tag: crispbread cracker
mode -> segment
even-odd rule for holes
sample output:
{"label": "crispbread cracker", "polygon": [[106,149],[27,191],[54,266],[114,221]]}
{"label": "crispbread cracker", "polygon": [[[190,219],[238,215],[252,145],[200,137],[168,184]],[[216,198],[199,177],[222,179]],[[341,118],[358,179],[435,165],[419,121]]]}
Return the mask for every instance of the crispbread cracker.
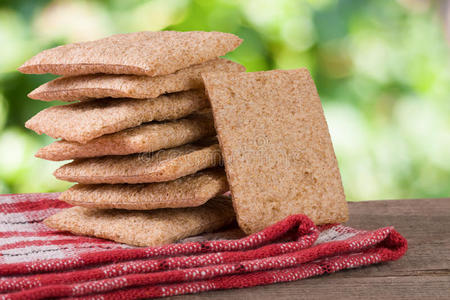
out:
{"label": "crispbread cracker", "polygon": [[71,141],[81,143],[85,143],[100,136],[120,131],[129,128],[134,127],[146,122],[178,119],[209,106],[209,102],[206,97],[204,91],[200,90],[189,91],[163,95],[153,99],[121,99],[117,100],[103,99],[80,103],[76,103],[51,107],[43,110],[26,122],[25,126],[30,129],[40,134],[44,133],[54,138],[61,138],[67,141]]}
{"label": "crispbread cracker", "polygon": [[205,32],[195,31],[189,32],[161,31],[159,32],[141,32],[125,34],[119,34],[98,40],[65,45],[43,51],[26,61],[18,70],[23,73],[32,74],[52,73],[59,75],[75,75],[100,73],[113,74],[129,74],[155,76],[170,74],[178,70],[213,59],[223,55],[239,46],[242,40],[233,34],[217,32]]}
{"label": "crispbread cracker", "polygon": [[97,74],[61,77],[46,83],[31,92],[28,96],[33,99],[48,101],[54,100],[67,101],[83,101],[95,98],[137,98],[141,99],[148,98],[154,98],[166,93],[170,93],[194,89],[204,89],[201,73],[214,71],[231,72],[236,72],[245,71],[245,68],[241,65],[225,59],[216,59],[204,63],[179,70],[172,74],[152,77],[148,76],[130,75],[115,75]]}
{"label": "crispbread cracker", "polygon": [[247,233],[254,233],[292,214],[306,214],[317,224],[345,222],[349,216],[337,163],[320,100],[312,78],[306,69],[286,71],[273,71],[249,73],[212,73],[204,74],[205,85],[211,102],[216,128],[239,225]]}
{"label": "crispbread cracker", "polygon": [[156,183],[138,184],[88,184],[90,185],[79,184],[75,185],[60,195],[59,199],[74,205],[93,208],[100,208],[105,209],[112,208],[134,210],[149,210],[163,208],[195,207],[203,204],[210,199],[223,194],[228,191],[228,186],[225,173],[223,168],[218,168],[201,171],[172,181]]}
{"label": "crispbread cracker", "polygon": [[215,134],[214,126],[211,117],[206,114],[201,114],[182,119],[158,123],[149,123],[114,133],[98,137],[83,144],[61,140],[53,143],[38,150],[36,157],[55,161],[59,161],[79,158],[94,157],[110,155],[123,155],[146,152],[153,152],[162,149],[170,148],[178,146],[198,140],[204,137],[211,136]]}
{"label": "crispbread cracker", "polygon": [[157,246],[172,243],[187,237],[217,230],[231,223],[235,219],[230,199],[225,197],[217,197],[198,207],[188,208],[171,208],[146,211],[136,211],[112,209],[107,210],[87,208],[75,206],[64,210],[44,220],[45,224],[54,229],[71,232],[78,235],[86,235],[113,240],[117,242],[138,246]]}
{"label": "crispbread cracker", "polygon": [[93,184],[106,183],[110,184],[125,183],[139,183],[160,182],[173,180],[196,172],[203,169],[219,166],[222,163],[220,149],[217,143],[207,146],[192,144],[164,150],[152,153],[145,153],[123,156],[109,156],[76,160],[60,167],[54,173],[55,177],[61,180],[89,184]]}

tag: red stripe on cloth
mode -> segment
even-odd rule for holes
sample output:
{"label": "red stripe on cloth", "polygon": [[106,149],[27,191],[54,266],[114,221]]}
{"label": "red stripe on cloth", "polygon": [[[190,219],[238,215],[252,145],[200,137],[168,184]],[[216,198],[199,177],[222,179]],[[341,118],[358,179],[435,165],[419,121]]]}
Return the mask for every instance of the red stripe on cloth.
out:
{"label": "red stripe on cloth", "polygon": [[60,201],[55,201],[55,199],[43,199],[38,202],[26,202],[28,201],[14,203],[10,203],[0,204],[0,212],[7,214],[8,213],[22,213],[24,212],[40,210],[52,208],[67,208],[72,206],[67,203]]}
{"label": "red stripe on cloth", "polygon": [[61,239],[41,240],[23,241],[4,245],[0,246],[0,255],[2,250],[16,249],[25,248],[31,246],[54,245],[61,245],[72,244],[72,245],[89,243],[90,242],[94,242],[97,244],[115,244],[110,241],[106,240],[100,240],[87,237],[77,237],[69,236],[71,237],[65,240],[62,236]]}
{"label": "red stripe on cloth", "polygon": [[[354,268],[379,262],[366,254],[362,254],[358,257],[356,256],[350,260],[338,258],[319,261],[302,265],[298,267],[242,274],[227,276],[198,281],[172,284],[147,287],[138,287],[103,293],[96,294],[88,297],[84,296],[72,298],[68,299],[104,299],[138,299],[162,297],[196,293],[206,291],[236,288],[243,288],[276,283],[294,281],[337,271],[350,268],[346,265],[350,263]],[[341,267],[333,268],[337,264],[341,265]]]}
{"label": "red stripe on cloth", "polygon": [[50,199],[57,200],[60,193],[34,193],[29,194],[4,194],[0,195],[0,203],[4,204],[6,203],[27,202],[39,202],[46,199]]}
{"label": "red stripe on cloth", "polygon": [[[48,231],[40,231],[30,232],[14,231],[0,232],[0,238],[19,237],[37,237],[48,236],[52,236],[56,235],[54,230],[50,230]],[[62,236],[64,234],[68,236],[70,235],[73,236],[72,234],[68,233],[61,233]]]}
{"label": "red stripe on cloth", "polygon": [[[121,299],[150,298],[200,292],[209,290],[238,288],[296,280],[350,268],[399,259],[407,251],[407,241],[391,227],[370,231],[358,230],[336,224],[316,227],[305,215],[293,215],[257,233],[238,240],[215,240],[174,244],[158,247],[136,248],[96,238],[76,237],[63,232],[49,231],[47,227],[30,225],[26,228],[29,232],[13,232],[4,229],[13,227],[15,217],[4,218],[6,224],[0,224],[0,245],[0,294],[7,299],[41,299],[51,297],[69,297]],[[45,195],[41,211],[32,205],[16,204],[22,209],[23,216],[18,215],[19,220],[28,220],[39,211],[39,216],[45,217],[61,208],[55,196]],[[16,263],[6,263],[6,259],[1,256],[2,251],[11,254],[16,248],[21,254],[13,258]],[[6,199],[8,203],[24,203],[26,196],[21,195]],[[53,258],[47,253],[49,245],[61,258]],[[29,195],[31,202],[39,203],[38,195]],[[0,213],[12,208],[0,205]],[[31,248],[30,254],[21,250]],[[116,248],[105,250],[101,247]]]}

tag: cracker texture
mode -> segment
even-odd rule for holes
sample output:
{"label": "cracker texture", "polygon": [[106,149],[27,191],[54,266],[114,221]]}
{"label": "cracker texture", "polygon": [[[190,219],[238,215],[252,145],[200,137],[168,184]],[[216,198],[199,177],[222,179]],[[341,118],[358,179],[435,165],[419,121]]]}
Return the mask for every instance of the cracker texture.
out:
{"label": "cracker texture", "polygon": [[220,58],[179,70],[172,74],[151,77],[143,75],[118,75],[96,74],[73,76],[66,76],[55,79],[42,85],[27,95],[33,99],[47,101],[57,100],[69,102],[72,101],[83,101],[101,98],[135,98],[140,99],[151,98],[155,98],[163,94],[196,89],[203,89],[204,85],[201,77],[201,73],[222,71],[223,72],[242,72],[246,69],[241,65],[222,58]]}
{"label": "cracker texture", "polygon": [[317,224],[345,222],[348,217],[348,210],[337,162],[320,100],[312,78],[306,69],[284,71],[280,70],[250,73],[208,73],[203,76],[212,107],[216,128],[239,226],[248,234],[256,232],[292,214],[306,214]]}
{"label": "cracker texture", "polygon": [[54,173],[55,178],[62,180],[87,184],[96,184],[105,183],[110,184],[127,183],[131,184],[170,181],[185,176],[189,175],[201,170],[218,166],[222,164],[220,149],[218,144],[214,144],[207,146],[193,144],[189,144],[178,147],[162,150],[152,153],[144,153],[132,155],[120,156],[108,156],[96,158],[79,159],[58,168]]}
{"label": "cracker texture", "polygon": [[223,55],[239,46],[242,40],[233,34],[217,32],[209,32],[193,31],[189,32],[161,31],[159,32],[141,32],[113,35],[109,37],[93,41],[69,44],[42,51],[24,63],[18,70],[23,73],[34,74],[50,73],[60,75],[76,75],[101,73],[112,74],[129,74],[155,76],[170,74],[178,70],[213,59]]}
{"label": "cracker texture", "polygon": [[57,141],[38,150],[35,156],[41,158],[48,160],[59,161],[79,158],[94,157],[110,155],[124,155],[136,153],[151,152],[163,149],[175,147],[195,141],[207,136],[211,136],[215,134],[212,118],[207,114],[197,114],[184,119],[159,123],[148,123],[135,127],[99,137],[89,141],[84,144],[62,140]]}
{"label": "cracker texture", "polygon": [[75,103],[64,105],[54,106],[43,110],[26,122],[25,126],[30,129],[40,134],[44,133],[56,139],[60,138],[69,141],[81,143],[83,144],[93,139],[103,135],[117,132],[129,128],[136,127],[145,122],[171,120],[182,118],[194,112],[208,107],[209,103],[203,90],[193,90],[183,92],[175,93],[164,95],[151,99],[119,99],[115,100],[103,99],[79,103]]}
{"label": "cracker texture", "polygon": [[192,207],[200,206],[210,199],[223,194],[228,191],[228,186],[225,173],[223,168],[217,168],[198,172],[172,181],[156,183],[138,184],[79,184],[75,185],[60,195],[59,199],[75,206],[80,206],[92,208],[110,209],[112,208],[134,210],[150,210],[162,208],[169,208]]}
{"label": "cracker texture", "polygon": [[217,197],[198,207],[188,208],[171,208],[146,211],[119,210],[115,209],[107,210],[87,208],[77,206],[66,209],[44,220],[45,225],[57,230],[66,231],[79,235],[85,235],[112,240],[118,242],[136,246],[158,246],[172,243],[187,237],[217,230],[231,223],[235,219],[230,199],[225,197]]}

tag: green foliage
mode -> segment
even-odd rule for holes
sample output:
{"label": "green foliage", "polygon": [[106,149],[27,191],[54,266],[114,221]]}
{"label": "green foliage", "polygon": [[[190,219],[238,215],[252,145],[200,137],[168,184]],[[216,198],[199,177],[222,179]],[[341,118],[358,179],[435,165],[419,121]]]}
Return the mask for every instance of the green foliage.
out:
{"label": "green foliage", "polygon": [[42,76],[22,75],[15,70],[21,63],[39,51],[62,43],[99,38],[113,33],[146,30],[215,30],[235,33],[244,39],[244,43],[228,57],[245,65],[249,71],[306,67],[311,71],[321,96],[340,166],[348,200],[355,200],[418,197],[442,197],[450,195],[450,84],[450,67],[448,45],[445,40],[441,23],[434,8],[403,6],[394,1],[324,0],[269,0],[227,1],[223,0],[85,1],[4,1],[0,2],[0,135],[0,192],[39,192],[63,190],[69,184],[53,179],[51,173],[58,164],[35,159],[32,155],[38,148],[51,142],[50,138],[38,135],[23,128],[23,123],[38,111],[51,104],[27,99],[26,93],[54,77],[49,75]]}

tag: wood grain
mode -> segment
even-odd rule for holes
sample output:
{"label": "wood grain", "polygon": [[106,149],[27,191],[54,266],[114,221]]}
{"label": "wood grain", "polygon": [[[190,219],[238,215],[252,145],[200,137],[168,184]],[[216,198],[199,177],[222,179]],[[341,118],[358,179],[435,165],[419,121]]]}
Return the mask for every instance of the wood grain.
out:
{"label": "wood grain", "polygon": [[407,299],[450,299],[450,198],[440,199],[390,200],[349,203],[350,213],[350,221],[346,224],[355,228],[372,229],[392,225],[403,235],[407,238],[409,245],[408,253],[398,261],[375,265],[368,267],[343,271],[333,274],[303,280],[295,282],[276,284],[251,288],[208,292],[199,294],[170,297],[177,300],[212,299],[259,299],[263,300],[302,299]]}

